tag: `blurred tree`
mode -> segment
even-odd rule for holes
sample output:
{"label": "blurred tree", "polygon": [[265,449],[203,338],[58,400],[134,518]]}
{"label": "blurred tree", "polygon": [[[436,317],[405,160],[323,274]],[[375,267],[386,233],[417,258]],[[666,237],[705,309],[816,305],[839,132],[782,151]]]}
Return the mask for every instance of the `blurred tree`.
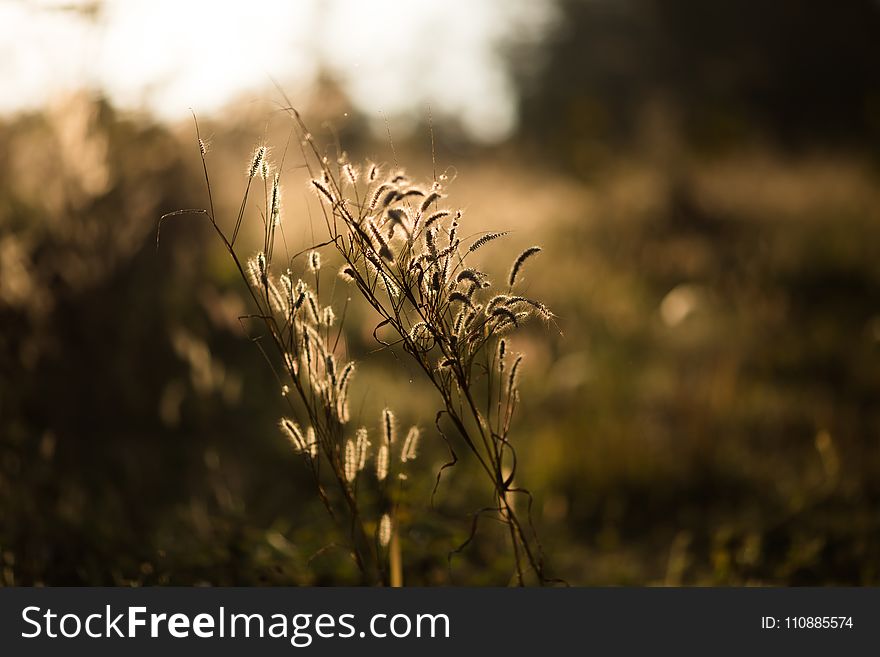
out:
{"label": "blurred tree", "polygon": [[560,148],[569,153],[568,165],[589,162],[592,156],[629,140],[637,132],[646,107],[660,99],[672,107],[682,136],[695,145],[712,150],[734,144],[745,138],[763,138],[789,148],[815,144],[867,149],[880,145],[880,56],[880,4],[874,0],[855,0],[845,3],[812,3],[808,6],[793,0],[765,3],[724,0],[708,3],[694,0],[560,0],[560,17],[540,65],[514,60],[522,89],[523,134],[553,152]]}

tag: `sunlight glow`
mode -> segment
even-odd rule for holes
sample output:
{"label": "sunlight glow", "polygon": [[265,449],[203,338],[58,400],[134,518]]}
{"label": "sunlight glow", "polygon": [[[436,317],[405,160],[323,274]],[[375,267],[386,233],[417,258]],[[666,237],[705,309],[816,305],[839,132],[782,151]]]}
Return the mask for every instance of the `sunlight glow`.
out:
{"label": "sunlight glow", "polygon": [[[324,70],[339,79],[357,108],[369,116],[423,117],[429,104],[436,116],[456,119],[470,135],[489,142],[505,138],[516,125],[516,97],[500,48],[509,39],[532,38],[549,24],[549,3],[495,0],[476,3],[465,0],[402,2],[395,0],[269,0],[207,3],[196,0],[106,0],[102,2],[46,0],[34,3],[0,2],[0,113],[39,108],[60,93],[84,87],[101,90],[122,107],[148,110],[165,120],[180,120],[192,106],[202,113],[214,112],[236,100],[273,98],[269,80],[275,78],[291,89],[303,90]],[[92,14],[75,8],[97,7]]]}

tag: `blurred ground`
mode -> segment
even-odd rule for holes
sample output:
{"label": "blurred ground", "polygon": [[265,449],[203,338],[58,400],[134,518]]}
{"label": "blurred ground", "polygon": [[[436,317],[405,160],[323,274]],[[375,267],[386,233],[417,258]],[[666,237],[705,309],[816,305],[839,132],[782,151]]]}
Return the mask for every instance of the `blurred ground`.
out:
{"label": "blurred ground", "polygon": [[[620,98],[614,75],[544,79],[543,95],[525,82],[521,134],[496,146],[476,146],[455,125],[435,125],[437,168],[453,177],[450,199],[464,208],[467,231],[512,228],[509,241],[485,248],[486,268],[502,277],[517,249],[538,242],[545,250],[527,271],[528,290],[558,313],[558,327],[532,326],[517,339],[527,356],[521,409],[513,439],[520,452],[522,482],[535,493],[534,514],[553,574],[577,584],[880,584],[880,195],[870,112],[843,131],[847,107],[825,105],[783,130],[789,96],[736,96],[752,110],[737,114],[721,93],[707,101],[702,87],[679,90],[681,98],[702,100],[684,112],[671,82],[649,99]],[[281,409],[278,387],[236,318],[247,310],[242,289],[206,226],[187,218],[167,224],[158,250],[155,227],[162,212],[206,204],[192,124],[161,125],[144,115],[121,112],[93,94],[60,97],[52,107],[0,121],[0,581],[4,584],[339,584],[354,580],[302,467],[274,427]],[[446,554],[464,540],[484,492],[463,467],[443,479],[436,511],[428,511],[431,487],[446,450],[429,436],[408,496],[412,510],[403,547],[407,584],[505,584],[510,573],[502,538],[490,528],[448,568]],[[430,177],[433,165],[427,128],[395,137],[395,152],[337,92],[327,89],[305,111],[317,137],[332,144],[329,120],[352,155],[399,161],[418,175]],[[203,122],[218,205],[228,213],[238,207],[249,150],[263,136],[268,109]],[[401,418],[431,428],[435,400],[399,373],[400,362],[375,348],[367,330],[349,336],[352,351],[365,361],[355,387],[370,418],[388,401],[409,400]],[[302,248],[311,241],[316,207],[294,162],[285,181],[287,237]],[[610,11],[593,43],[635,33],[625,14]],[[546,49],[549,62],[572,57],[565,31]],[[851,71],[850,95],[870,109],[859,70]],[[839,26],[878,21],[870,2]],[[696,41],[723,62],[736,60],[735,52]],[[563,3],[569,12],[599,11],[606,3]],[[286,128],[282,117],[271,119],[281,145]],[[612,112],[619,104],[633,110],[625,118]]]}

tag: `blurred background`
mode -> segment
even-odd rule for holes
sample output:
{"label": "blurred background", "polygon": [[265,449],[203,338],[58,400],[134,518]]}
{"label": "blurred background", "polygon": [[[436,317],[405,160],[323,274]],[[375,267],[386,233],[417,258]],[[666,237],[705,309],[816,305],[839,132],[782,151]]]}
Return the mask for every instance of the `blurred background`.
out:
{"label": "blurred background", "polygon": [[[535,493],[534,514],[552,574],[575,584],[880,585],[880,11],[878,0],[826,3],[671,0],[565,0],[248,2],[2,0],[0,4],[0,582],[6,585],[345,584],[356,580],[302,465],[275,429],[282,406],[277,382],[236,318],[248,311],[243,287],[207,226],[188,218],[166,224],[158,250],[155,231],[161,213],[207,203],[190,108],[199,116],[220,216],[238,208],[252,146],[269,137],[278,160],[290,128],[275,81],[303,113],[317,140],[430,177],[435,168],[450,175],[450,201],[464,208],[468,230],[513,229],[509,241],[483,250],[485,269],[503,277],[517,249],[538,242],[545,250],[526,271],[527,289],[557,312],[559,329],[534,324],[516,340],[527,356],[522,404],[512,439],[520,452],[520,481]],[[446,449],[431,431],[435,401],[388,352],[376,352],[367,311],[355,309],[349,347],[364,363],[353,388],[367,425],[386,402],[427,433],[408,497],[403,550],[407,584],[507,584],[512,569],[502,536],[490,527],[448,566],[446,555],[468,536],[472,513],[492,500],[465,466],[444,476],[433,511],[429,494]],[[299,159],[290,154],[285,179],[287,237],[303,249],[321,228]],[[255,241],[259,215],[253,210],[249,237]]]}

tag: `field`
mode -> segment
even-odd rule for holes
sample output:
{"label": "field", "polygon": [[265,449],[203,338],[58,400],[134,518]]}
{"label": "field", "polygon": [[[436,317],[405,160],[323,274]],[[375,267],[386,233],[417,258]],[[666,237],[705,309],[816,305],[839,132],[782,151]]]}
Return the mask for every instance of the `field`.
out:
{"label": "field", "polygon": [[[517,484],[527,486],[549,576],[574,584],[752,585],[878,584],[880,557],[880,219],[877,164],[847,149],[787,151],[765,143],[710,155],[675,143],[624,149],[576,171],[517,142],[495,147],[467,146],[439,127],[434,162],[427,129],[393,142],[340,120],[336,126],[353,161],[400,162],[416,181],[447,174],[449,200],[462,208],[468,234],[508,229],[510,234],[475,253],[481,269],[503,280],[515,255],[534,243],[544,248],[523,273],[525,290],[553,310],[553,322],[532,322],[510,340],[525,355],[511,440],[518,452]],[[304,464],[278,430],[283,394],[240,315],[254,312],[245,287],[207,221],[183,215],[165,223],[157,246],[159,216],[181,208],[206,208],[207,194],[192,122],[169,127],[117,111],[105,101],[82,95],[68,99],[63,112],[31,113],[0,124],[0,552],[4,585],[128,584],[340,584],[361,582],[345,545],[346,531],[327,517]],[[400,498],[399,537],[406,585],[513,584],[514,565],[503,523],[487,518],[464,549],[477,511],[494,500],[472,462],[444,471],[432,506],[432,488],[448,453],[433,424],[439,400],[399,350],[381,348],[372,335],[378,318],[356,297],[347,307],[344,344],[360,363],[351,394],[352,413],[373,427],[386,404],[394,407],[401,425],[422,428],[421,448]],[[253,113],[230,122],[204,121],[216,214],[229,227],[240,203],[253,146],[264,139],[265,114]],[[297,148],[290,150],[285,168],[284,241],[291,252],[319,242],[324,220]],[[262,229],[257,203],[249,205],[242,235],[247,250],[258,250]],[[281,115],[272,122],[273,159],[280,162],[290,123]],[[330,277],[332,302],[343,306],[352,293]],[[314,140],[332,149],[333,134],[316,129]],[[320,127],[325,118],[305,113],[307,123]],[[341,263],[327,252],[325,269]]]}
{"label": "field", "polygon": [[874,0],[804,8],[791,0],[754,8],[734,0],[608,0],[363,2],[146,3],[117,0],[0,3],[0,403],[0,585],[658,585],[877,585],[880,581],[880,72],[880,5]]}

